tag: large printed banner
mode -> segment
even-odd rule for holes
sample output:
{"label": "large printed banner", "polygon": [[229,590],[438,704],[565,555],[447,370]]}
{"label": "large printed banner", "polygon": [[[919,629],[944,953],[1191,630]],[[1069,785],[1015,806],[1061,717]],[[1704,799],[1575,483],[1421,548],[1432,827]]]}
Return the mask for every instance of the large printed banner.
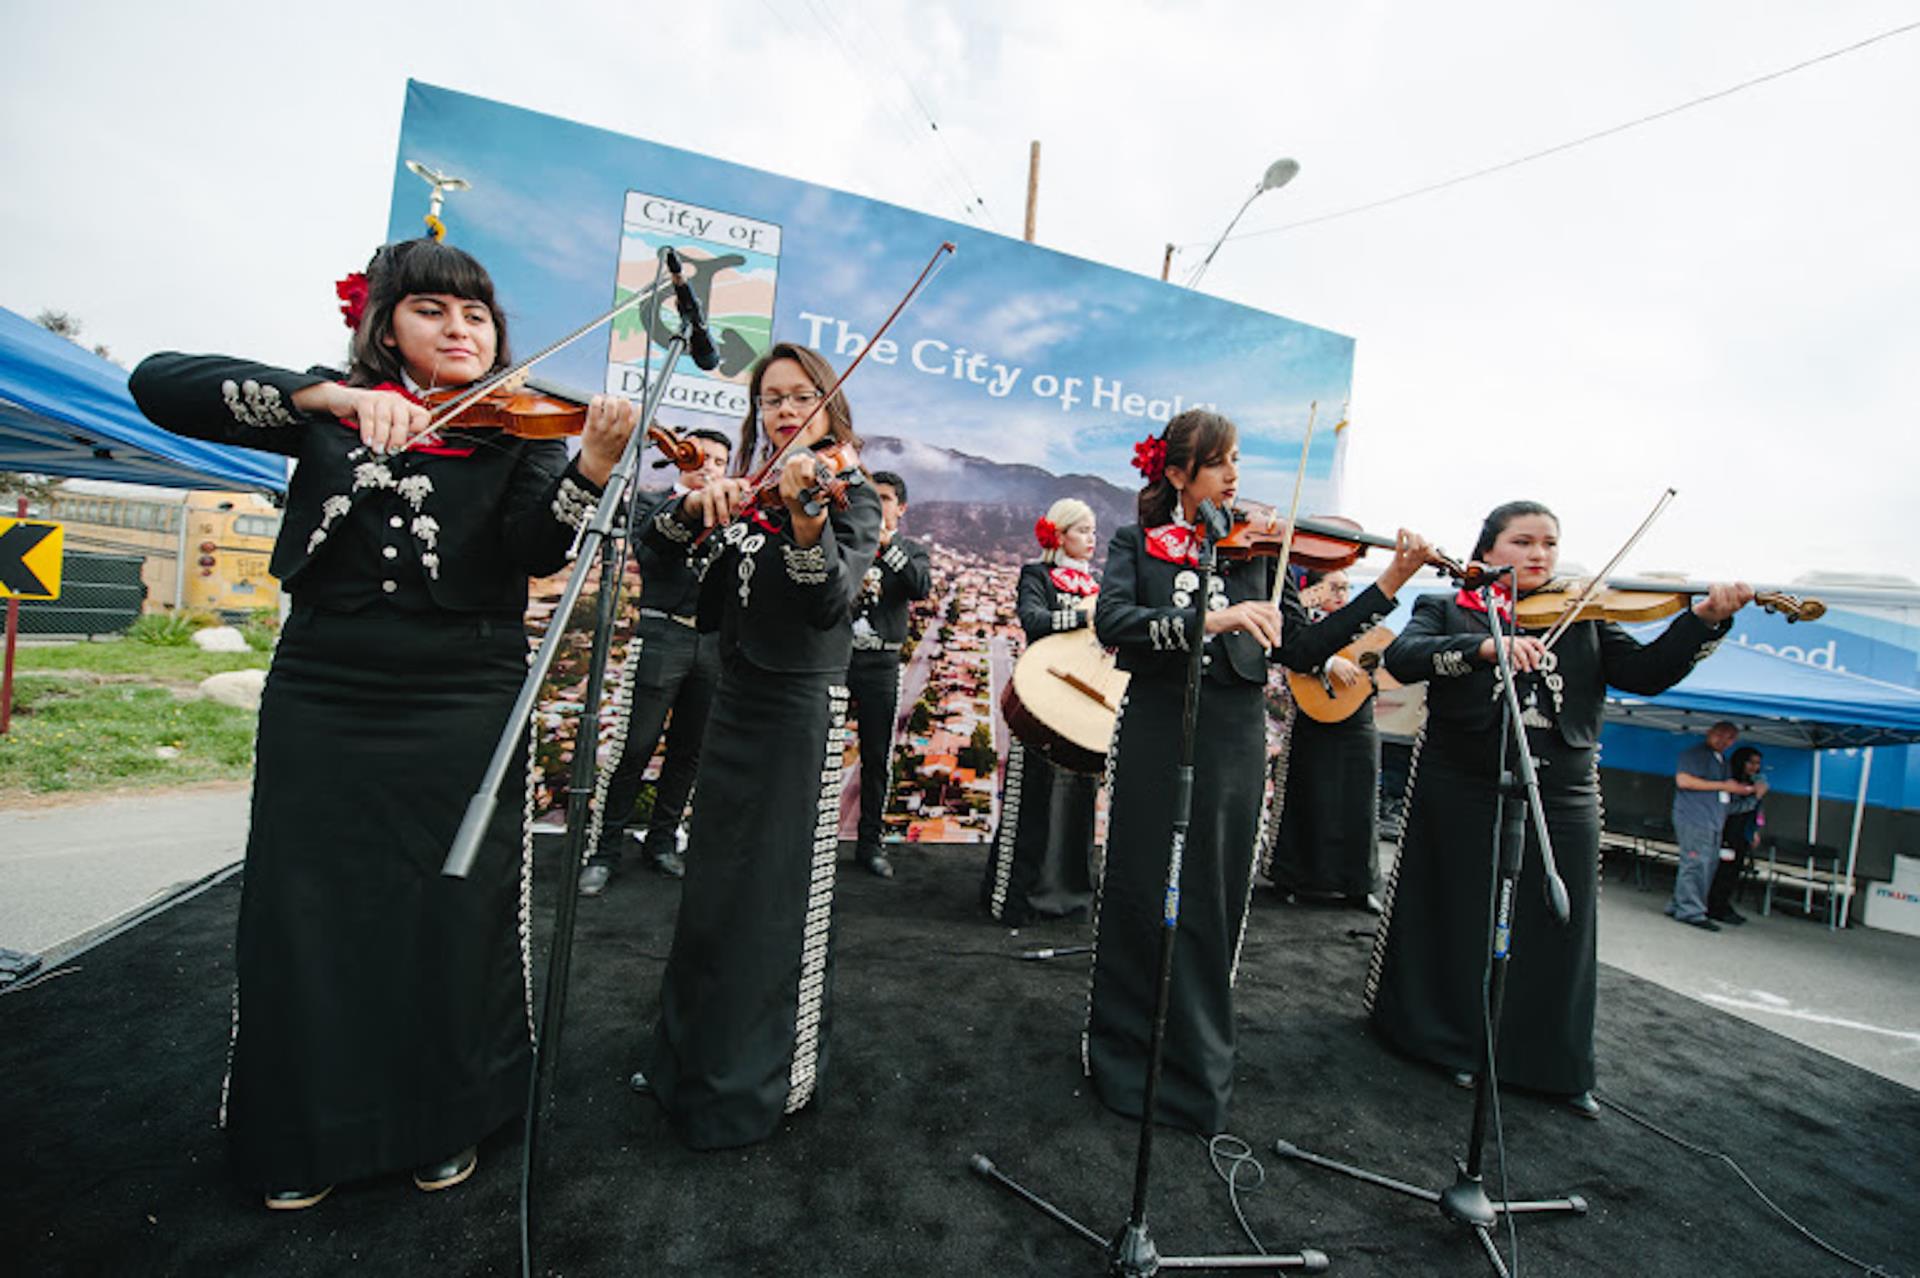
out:
{"label": "large printed banner", "polygon": [[[943,240],[958,251],[847,385],[868,468],[901,472],[912,497],[903,534],[933,546],[937,592],[905,677],[893,825],[905,836],[946,842],[987,837],[995,804],[994,758],[1007,744],[993,708],[1020,639],[1012,613],[1012,565],[1033,555],[1032,522],[1057,496],[1079,496],[1095,508],[1104,534],[1133,519],[1132,445],[1186,407],[1214,407],[1240,425],[1242,495],[1286,505],[1310,415],[1315,420],[1302,511],[1337,514],[1354,346],[1351,338],[977,229],[827,188],[423,84],[410,82],[395,168],[389,239],[419,235],[430,191],[409,162],[469,185],[446,193],[448,239],[476,255],[494,276],[517,354],[538,349],[655,280],[659,250],[674,246],[710,316],[721,365],[707,374],[683,361],[668,388],[662,420],[731,430],[745,414],[748,369],[775,338],[815,346],[841,368],[861,350]],[[542,378],[638,398],[677,322],[670,301],[658,312],[644,303],[542,365]]]}

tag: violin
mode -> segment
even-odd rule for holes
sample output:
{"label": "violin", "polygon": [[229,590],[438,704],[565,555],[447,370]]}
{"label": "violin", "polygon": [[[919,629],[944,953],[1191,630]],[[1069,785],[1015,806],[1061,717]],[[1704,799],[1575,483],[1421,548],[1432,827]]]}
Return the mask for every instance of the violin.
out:
{"label": "violin", "polygon": [[417,397],[434,415],[433,430],[445,426],[466,430],[498,430],[513,437],[540,440],[576,435],[583,431],[589,403],[579,392],[547,382],[506,377],[480,390],[468,387],[423,392]]}
{"label": "violin", "polygon": [[[1215,544],[1216,553],[1223,559],[1240,560],[1288,555],[1288,565],[1319,571],[1333,571],[1348,568],[1373,547],[1396,550],[1396,539],[1367,532],[1356,522],[1337,515],[1295,519],[1290,526],[1273,507],[1254,502],[1241,502],[1233,509],[1231,531]],[[1487,577],[1485,566],[1475,563],[1463,564],[1435,549],[1427,557],[1427,563],[1468,588],[1477,588]]]}
{"label": "violin", "polygon": [[[1515,611],[1516,624],[1522,629],[1551,630],[1582,621],[1610,621],[1628,624],[1656,620],[1674,615],[1690,605],[1692,598],[1709,592],[1708,583],[1645,579],[1612,578],[1583,601],[1589,582],[1560,578],[1519,599]],[[1818,620],[1827,609],[1820,599],[1773,591],[1758,591],[1754,597],[1755,604],[1786,617],[1789,622]]]}

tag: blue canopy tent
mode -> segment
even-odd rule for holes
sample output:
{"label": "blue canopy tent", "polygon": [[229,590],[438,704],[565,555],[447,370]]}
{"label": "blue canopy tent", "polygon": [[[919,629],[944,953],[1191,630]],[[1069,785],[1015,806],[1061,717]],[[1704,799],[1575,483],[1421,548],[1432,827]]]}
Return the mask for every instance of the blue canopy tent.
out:
{"label": "blue canopy tent", "polygon": [[1864,748],[1847,858],[1846,879],[1851,882],[1855,872],[1874,746],[1920,744],[1920,690],[1812,665],[1756,647],[1724,644],[1675,688],[1649,698],[1610,692],[1607,713],[1608,722],[1680,733],[1703,733],[1714,721],[1728,720],[1740,728],[1743,741],[1811,751],[1812,777],[1808,842],[1817,841],[1821,751],[1836,749]]}
{"label": "blue canopy tent", "polygon": [[160,430],[142,415],[129,395],[127,371],[11,312],[0,308],[0,470],[189,488],[251,489],[280,494],[287,486],[286,462],[280,456],[187,439]]}

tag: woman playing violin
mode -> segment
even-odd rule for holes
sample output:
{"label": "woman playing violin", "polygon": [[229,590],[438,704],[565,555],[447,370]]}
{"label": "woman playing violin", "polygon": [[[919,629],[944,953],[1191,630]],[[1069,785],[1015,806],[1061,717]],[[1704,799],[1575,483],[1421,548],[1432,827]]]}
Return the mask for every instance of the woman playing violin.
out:
{"label": "woman playing violin", "polygon": [[[1015,740],[1009,751],[1001,800],[1001,815],[981,886],[981,900],[992,919],[1016,928],[1032,918],[1084,917],[1092,903],[1091,864],[1097,789],[1096,778],[1056,767],[1044,754]],[[1035,534],[1041,548],[1040,560],[1022,565],[1017,583],[1016,612],[1028,642],[1089,627],[1099,583],[1090,563],[1098,538],[1095,512],[1077,498],[1060,498],[1036,521]]]}
{"label": "woman playing violin", "polygon": [[[1465,591],[1421,596],[1405,629],[1385,653],[1385,666],[1401,682],[1428,681],[1427,721],[1414,763],[1414,784],[1403,843],[1389,886],[1366,990],[1374,1024],[1391,1046],[1448,1071],[1460,1085],[1471,1087],[1483,1045],[1494,805],[1501,725],[1494,648],[1480,594]],[[1535,757],[1556,863],[1570,899],[1570,921],[1556,921],[1545,895],[1541,856],[1531,822],[1514,907],[1513,946],[1498,1042],[1498,1081],[1563,1099],[1577,1114],[1598,1118],[1594,1099],[1595,927],[1600,816],[1597,746],[1607,686],[1650,695],[1675,685],[1716,646],[1752,590],[1720,584],[1644,646],[1613,622],[1575,622],[1550,650],[1537,635],[1506,633],[1528,747]],[[1511,566],[1521,598],[1548,585],[1558,561],[1558,518],[1538,502],[1511,502],[1487,515],[1473,557],[1495,567]],[[1494,587],[1495,606],[1509,619],[1513,606],[1502,579]]]}
{"label": "woman playing violin", "polygon": [[558,441],[489,440],[485,446],[419,440],[431,419],[414,392],[469,383],[507,364],[506,331],[487,272],[462,251],[427,239],[386,246],[369,268],[346,381],[215,356],[154,355],[133,372],[130,391],[149,418],[172,432],[297,457],[272,567],[294,603],[269,671],[259,718],[252,814],[236,948],[235,1013],[222,1115],[240,1172],[276,1210],[312,1206],[337,1182],[410,1167],[420,1189],[442,1189],[472,1174],[476,1143],[522,1110],[531,1058],[525,901],[530,870],[518,801],[502,803],[469,880],[442,879],[439,867],[525,674],[528,645],[522,625],[527,577],[557,571],[635,424],[634,406],[604,397],[590,407],[577,459]]}
{"label": "woman playing violin", "polygon": [[[660,509],[639,533],[656,552],[687,554],[705,529],[722,541],[703,579],[700,626],[720,631],[722,669],[710,712],[680,910],[647,1063],[631,1084],[656,1096],[686,1144],[703,1149],[745,1145],[771,1137],[783,1118],[813,1101],[829,1063],[831,914],[848,694],[843,682],[852,649],[852,605],[878,549],[881,504],[854,457],[852,415],[826,360],[810,348],[781,342],[753,367],[735,470],[765,469],[778,450],[792,448],[754,504],[744,477],[722,478]],[[845,507],[808,509],[824,467],[845,484]]]}
{"label": "woman playing violin", "polygon": [[1195,409],[1176,416],[1161,434],[1136,447],[1136,464],[1147,481],[1139,494],[1139,524],[1122,528],[1111,540],[1094,626],[1132,676],[1108,762],[1109,839],[1096,907],[1096,945],[1082,1059],[1098,1096],[1110,1109],[1137,1117],[1141,1112],[1158,970],[1156,938],[1161,927],[1189,653],[1203,643],[1191,817],[1181,877],[1171,1005],[1155,1119],[1204,1134],[1225,1131],[1233,1081],[1235,1032],[1232,986],[1250,896],[1265,765],[1264,689],[1271,661],[1304,670],[1316,667],[1390,611],[1394,594],[1428,557],[1425,541],[1403,531],[1393,560],[1373,587],[1317,625],[1309,625],[1290,580],[1275,606],[1276,558],[1230,561],[1208,582],[1204,633],[1196,633],[1198,542],[1193,523],[1202,502],[1231,505],[1238,487],[1237,431],[1231,420]]}

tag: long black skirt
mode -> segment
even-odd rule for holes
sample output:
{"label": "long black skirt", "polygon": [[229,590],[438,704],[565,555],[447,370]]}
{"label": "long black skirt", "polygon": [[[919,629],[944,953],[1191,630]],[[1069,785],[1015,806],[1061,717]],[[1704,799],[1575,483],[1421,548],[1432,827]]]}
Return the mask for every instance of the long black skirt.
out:
{"label": "long black skirt", "polygon": [[736,656],[723,669],[708,721],[687,855],[687,872],[646,1073],[682,1141],[696,1149],[734,1148],[769,1138],[783,1117],[812,1102],[828,1068],[832,973],[830,940],[848,690],[829,676],[764,672]]}
{"label": "long black skirt", "polygon": [[[1453,1071],[1476,1071],[1482,1058],[1484,1014],[1483,980],[1488,966],[1497,737],[1433,734],[1421,748],[1405,837],[1389,886],[1387,911],[1379,920],[1373,969],[1369,977],[1373,1023],[1389,1044],[1410,1055]],[[1590,1089],[1595,1081],[1593,1034],[1596,994],[1596,911],[1600,812],[1596,753],[1567,747],[1553,733],[1533,733],[1533,744],[1556,862],[1571,899],[1569,923],[1558,923],[1546,898],[1541,855],[1530,820],[1515,900],[1497,1062],[1500,1083],[1569,1096]]]}
{"label": "long black skirt", "polygon": [[[1155,1120],[1207,1135],[1225,1131],[1232,1090],[1236,1035],[1232,990],[1249,903],[1263,786],[1265,754],[1263,688],[1207,681],[1200,696],[1191,819],[1180,875],[1171,998]],[[1180,682],[1135,678],[1129,690],[1110,763],[1109,840],[1096,905],[1096,940],[1083,1064],[1102,1103],[1123,1115],[1140,1117],[1157,984],[1184,696]]]}
{"label": "long black skirt", "polygon": [[439,1161],[479,1141],[523,1108],[531,1054],[522,768],[515,766],[471,876],[462,882],[441,877],[442,862],[526,672],[527,643],[519,619],[405,613],[378,607],[346,615],[298,607],[285,629],[265,686],[236,951],[235,1022],[223,1118],[240,1174],[262,1190],[309,1188]]}
{"label": "long black skirt", "polygon": [[1090,909],[1093,897],[1091,863],[1098,781],[1094,776],[1058,769],[1041,750],[1033,750],[1016,741],[1009,751],[999,822],[981,885],[982,905],[993,919],[1014,927],[1033,919],[1077,917]]}
{"label": "long black skirt", "polygon": [[1293,725],[1285,790],[1270,873],[1277,889],[1358,897],[1375,891],[1377,852],[1378,737],[1370,701],[1346,721],[1328,724],[1299,713]]}

